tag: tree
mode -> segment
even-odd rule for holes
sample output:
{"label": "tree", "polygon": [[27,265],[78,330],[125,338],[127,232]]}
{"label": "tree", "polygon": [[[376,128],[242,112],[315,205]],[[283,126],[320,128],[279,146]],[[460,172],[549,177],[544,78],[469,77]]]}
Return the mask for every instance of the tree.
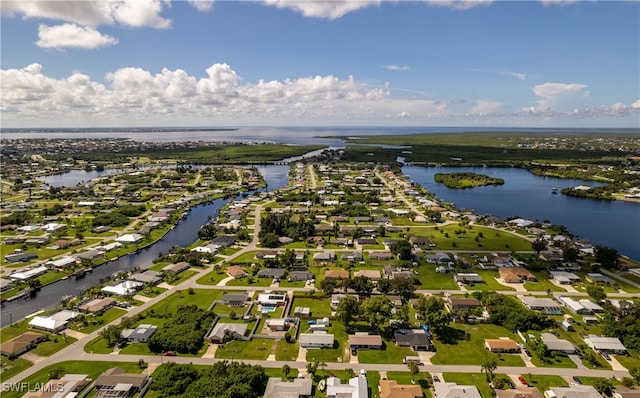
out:
{"label": "tree", "polygon": [[108,347],[113,347],[118,341],[120,337],[120,331],[118,327],[114,325],[109,325],[104,329],[100,332],[100,336],[106,341]]}
{"label": "tree", "polygon": [[546,245],[545,241],[542,237],[538,237],[533,241],[531,243],[532,250],[533,250],[539,255],[541,251],[545,250],[546,249]]}
{"label": "tree", "polygon": [[595,285],[588,285],[586,289],[587,294],[596,301],[600,302],[606,299],[607,296],[603,288],[599,286]]}
{"label": "tree", "polygon": [[368,278],[364,276],[360,276],[345,280],[345,287],[352,289],[360,295],[370,296],[374,286],[372,281]]}
{"label": "tree", "polygon": [[419,373],[419,368],[418,364],[414,361],[410,361],[407,366],[408,366],[409,372],[411,373],[411,377],[412,383],[415,383],[414,377]]}
{"label": "tree", "polygon": [[640,367],[637,367],[630,369],[629,372],[631,376],[636,382],[636,383],[640,384]]}
{"label": "tree", "polygon": [[279,259],[280,262],[284,268],[289,269],[295,265],[296,257],[296,256],[295,252],[291,249],[286,249],[285,251],[280,254]]}
{"label": "tree", "polygon": [[310,363],[310,362],[306,364],[306,369],[308,374],[309,374],[313,377],[315,377],[319,364],[316,360],[314,363]]}
{"label": "tree", "polygon": [[351,368],[349,368],[345,370],[346,377],[347,379],[351,379],[351,378],[355,377],[355,371]]}
{"label": "tree", "polygon": [[392,315],[393,305],[389,299],[385,296],[374,296],[365,301],[362,307],[363,314],[366,316],[371,326],[371,330],[381,330],[384,325],[390,320]]}
{"label": "tree", "polygon": [[337,279],[333,278],[325,278],[320,282],[319,287],[326,295],[332,295],[335,290],[338,287],[339,283]]}
{"label": "tree", "polygon": [[493,373],[497,368],[498,364],[496,358],[493,356],[486,356],[481,365],[481,373],[485,373],[486,379],[489,383],[494,377]]}
{"label": "tree", "polygon": [[387,294],[392,290],[391,281],[392,280],[388,279],[385,278],[380,280],[377,283],[377,289],[380,293]]}
{"label": "tree", "polygon": [[393,291],[399,295],[406,301],[410,299],[415,289],[412,278],[393,278],[391,281],[391,287]]}
{"label": "tree", "polygon": [[605,268],[615,268],[617,265],[618,256],[618,252],[616,249],[604,246],[596,245],[594,252],[595,260],[599,263]]}
{"label": "tree", "polygon": [[606,396],[610,396],[613,388],[613,384],[611,380],[609,379],[599,379],[594,382],[593,386],[598,392],[606,394]]}
{"label": "tree", "polygon": [[279,236],[274,233],[267,233],[260,237],[260,242],[262,246],[269,248],[273,248],[278,247],[280,243],[278,237]]}
{"label": "tree", "polygon": [[360,302],[356,297],[350,296],[344,296],[339,302],[336,311],[336,316],[339,321],[345,326],[345,329],[350,330],[351,324],[356,316],[360,314],[361,310],[361,306]]}
{"label": "tree", "polygon": [[411,260],[412,256],[412,247],[410,242],[406,240],[399,240],[391,245],[390,248],[391,252],[395,255],[397,255],[400,260]]}
{"label": "tree", "polygon": [[446,311],[445,308],[444,301],[440,298],[435,296],[431,296],[428,298],[422,296],[419,300],[416,306],[416,310],[420,316],[424,324],[428,325],[433,332],[437,334],[441,332],[451,321],[451,314]]}
{"label": "tree", "polygon": [[281,369],[283,374],[284,374],[285,378],[285,380],[288,380],[288,376],[291,370],[290,366],[288,364],[284,364]]}
{"label": "tree", "polygon": [[61,366],[57,366],[49,371],[48,375],[50,380],[51,379],[59,379],[64,376],[66,372],[65,368]]}

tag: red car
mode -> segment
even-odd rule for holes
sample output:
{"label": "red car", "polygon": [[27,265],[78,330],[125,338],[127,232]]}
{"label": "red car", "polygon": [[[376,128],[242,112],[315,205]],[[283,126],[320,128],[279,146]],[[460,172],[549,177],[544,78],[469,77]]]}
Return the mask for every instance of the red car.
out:
{"label": "red car", "polygon": [[518,380],[524,385],[528,385],[528,384],[525,379],[521,376],[518,376]]}
{"label": "red car", "polygon": [[166,351],[165,353],[164,351],[164,356],[176,356],[176,353],[172,351]]}

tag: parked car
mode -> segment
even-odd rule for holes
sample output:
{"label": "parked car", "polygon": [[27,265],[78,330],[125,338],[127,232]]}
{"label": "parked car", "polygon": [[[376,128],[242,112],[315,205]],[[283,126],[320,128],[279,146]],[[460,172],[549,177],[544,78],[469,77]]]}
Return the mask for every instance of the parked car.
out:
{"label": "parked car", "polygon": [[164,351],[164,356],[176,356],[176,353],[173,351],[166,351],[165,353]]}
{"label": "parked car", "polygon": [[433,381],[436,382],[440,382],[440,380],[438,376],[434,375],[433,377]]}
{"label": "parked car", "polygon": [[525,379],[521,376],[518,376],[518,380],[524,385],[528,385],[528,384]]}
{"label": "parked car", "polygon": [[578,384],[582,384],[582,383],[579,377],[575,376],[572,377],[572,378],[575,383]]}

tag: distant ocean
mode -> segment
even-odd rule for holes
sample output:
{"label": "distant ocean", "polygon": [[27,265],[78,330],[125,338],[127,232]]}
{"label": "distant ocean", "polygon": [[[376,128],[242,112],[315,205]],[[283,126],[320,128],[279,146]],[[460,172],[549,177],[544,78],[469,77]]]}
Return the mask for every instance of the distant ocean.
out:
{"label": "distant ocean", "polygon": [[477,127],[386,127],[334,127],[330,126],[316,127],[250,127],[174,128],[169,127],[153,128],[90,128],[4,129],[0,130],[0,139],[53,138],[119,138],[145,142],[168,142],[191,141],[224,142],[265,142],[296,145],[325,145],[333,147],[344,147],[344,140],[324,137],[345,137],[371,135],[379,135],[435,133],[486,132],[545,133],[565,134],[570,133],[640,133],[640,129],[566,128],[531,128]]}

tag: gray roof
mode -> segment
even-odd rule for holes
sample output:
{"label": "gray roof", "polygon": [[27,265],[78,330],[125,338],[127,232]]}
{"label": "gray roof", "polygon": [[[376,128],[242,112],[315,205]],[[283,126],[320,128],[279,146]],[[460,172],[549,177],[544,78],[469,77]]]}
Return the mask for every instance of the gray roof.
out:
{"label": "gray roof", "polygon": [[271,377],[268,380],[264,396],[264,398],[297,398],[300,396],[310,396],[312,391],[312,380],[307,378],[303,379],[297,378],[290,381],[282,381],[282,378]]}
{"label": "gray roof", "polygon": [[574,345],[567,340],[559,339],[554,335],[550,333],[541,333],[540,337],[542,341],[547,347],[548,350],[553,351],[559,351],[568,352],[575,351]]}
{"label": "gray roof", "polygon": [[238,335],[243,336],[246,332],[247,328],[247,324],[243,323],[217,323],[211,332],[207,335],[206,339],[209,340],[214,336],[220,340],[224,339],[225,333],[229,333]]}
{"label": "gray roof", "polygon": [[265,268],[267,269],[262,269],[257,273],[258,277],[263,277],[280,278],[284,275],[285,271],[284,269],[278,268]]}

